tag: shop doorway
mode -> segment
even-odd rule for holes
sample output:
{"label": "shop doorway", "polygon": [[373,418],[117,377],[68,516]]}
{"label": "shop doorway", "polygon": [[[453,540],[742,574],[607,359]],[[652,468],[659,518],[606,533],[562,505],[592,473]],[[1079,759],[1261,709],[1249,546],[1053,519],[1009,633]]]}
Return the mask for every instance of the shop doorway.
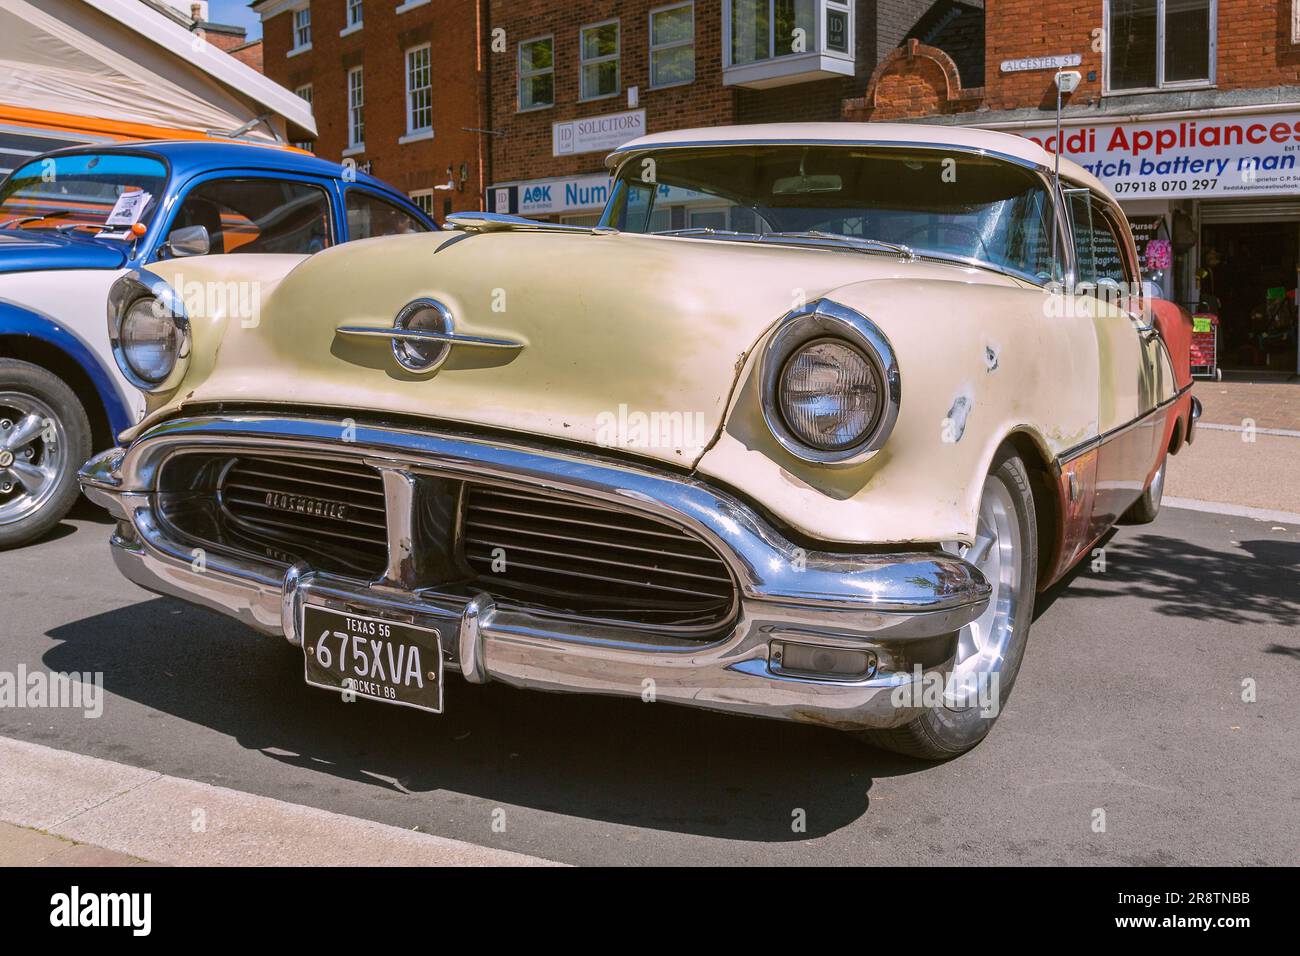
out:
{"label": "shop doorway", "polygon": [[1219,366],[1228,369],[1295,371],[1297,367],[1297,271],[1300,266],[1300,221],[1207,222],[1203,220],[1200,239],[1200,294],[1204,308],[1219,315]]}

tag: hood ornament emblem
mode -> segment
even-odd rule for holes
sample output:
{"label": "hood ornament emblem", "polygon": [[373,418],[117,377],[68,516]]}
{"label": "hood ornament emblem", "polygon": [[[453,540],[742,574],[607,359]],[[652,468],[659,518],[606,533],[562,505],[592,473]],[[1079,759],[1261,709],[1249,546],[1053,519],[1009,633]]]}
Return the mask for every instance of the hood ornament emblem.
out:
{"label": "hood ornament emblem", "polygon": [[336,328],[336,334],[351,337],[374,337],[390,339],[395,358],[402,367],[414,372],[430,372],[441,366],[449,356],[452,347],[466,347],[519,350],[525,347],[525,343],[515,340],[457,333],[454,327],[454,319],[450,309],[438,300],[430,298],[419,298],[409,303],[399,311],[392,326],[388,328],[349,325]]}

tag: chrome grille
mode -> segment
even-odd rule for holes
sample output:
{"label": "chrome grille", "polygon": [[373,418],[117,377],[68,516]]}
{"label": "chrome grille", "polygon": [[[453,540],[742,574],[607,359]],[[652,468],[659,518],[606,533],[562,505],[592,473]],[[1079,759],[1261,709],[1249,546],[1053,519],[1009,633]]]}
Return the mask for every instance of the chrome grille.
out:
{"label": "chrome grille", "polygon": [[222,512],[231,520],[231,530],[324,570],[373,576],[383,572],[387,554],[383,483],[378,471],[361,464],[336,460],[257,456],[232,458],[221,478],[219,498]]}
{"label": "chrome grille", "polygon": [[628,622],[675,627],[719,625],[729,617],[734,594],[732,579],[723,561],[703,541],[676,526],[600,503],[519,490],[475,485],[469,488],[462,532],[465,555],[478,576],[478,586],[501,600],[512,600],[528,606]]}
{"label": "chrome grille", "polygon": [[[599,501],[516,487],[451,482],[450,493],[460,509],[454,550],[464,578],[429,585],[487,592],[505,607],[707,637],[732,620],[736,591],[727,565],[706,542],[676,525]],[[355,461],[294,455],[185,453],[170,459],[159,480],[167,520],[187,537],[286,564],[302,560],[313,569],[371,580],[381,577],[387,565],[387,531],[383,480],[378,470]]]}

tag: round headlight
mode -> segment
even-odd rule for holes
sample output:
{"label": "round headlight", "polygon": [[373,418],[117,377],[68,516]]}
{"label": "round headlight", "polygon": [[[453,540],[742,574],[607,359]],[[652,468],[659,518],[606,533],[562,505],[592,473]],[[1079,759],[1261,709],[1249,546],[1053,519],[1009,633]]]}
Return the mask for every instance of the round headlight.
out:
{"label": "round headlight", "polygon": [[[450,351],[450,343],[434,336],[453,333],[453,321],[449,308],[434,299],[418,299],[403,307],[395,319],[394,329],[417,334],[409,338],[394,338],[392,345],[395,358],[403,367],[416,372],[426,372],[438,367],[445,361]],[[419,338],[418,333],[431,333],[428,338]]]}
{"label": "round headlight", "polygon": [[120,330],[120,343],[123,356],[130,368],[140,379],[153,384],[160,383],[172,373],[180,352],[182,333],[169,307],[156,298],[150,296],[138,299],[129,307],[122,319]]}
{"label": "round headlight", "polygon": [[779,382],[780,409],[788,427],[803,442],[815,449],[833,451],[854,447],[865,439],[876,424],[882,405],[882,383],[874,365],[862,352],[845,342],[833,339],[822,339],[805,344],[792,353],[787,361]]}

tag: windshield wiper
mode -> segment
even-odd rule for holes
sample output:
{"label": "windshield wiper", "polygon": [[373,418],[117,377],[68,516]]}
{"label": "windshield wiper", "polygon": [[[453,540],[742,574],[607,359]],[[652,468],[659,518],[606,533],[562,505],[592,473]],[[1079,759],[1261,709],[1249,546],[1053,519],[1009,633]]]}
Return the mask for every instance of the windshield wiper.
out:
{"label": "windshield wiper", "polygon": [[23,225],[30,222],[36,222],[51,218],[63,217],[70,214],[71,210],[57,210],[47,214],[28,216],[20,216],[12,218],[0,224],[0,228],[8,228],[14,225]]}
{"label": "windshield wiper", "polygon": [[918,258],[917,254],[911,247],[878,239],[843,235],[816,230],[777,232],[765,233],[759,237],[763,240],[786,241],[790,240],[811,239],[818,241],[836,243],[869,251],[883,251],[895,253],[906,261],[914,261]]}
{"label": "windshield wiper", "polygon": [[710,227],[689,227],[657,231],[653,235],[668,236],[706,236],[743,237],[749,239],[757,239],[758,235],[753,233]]}

